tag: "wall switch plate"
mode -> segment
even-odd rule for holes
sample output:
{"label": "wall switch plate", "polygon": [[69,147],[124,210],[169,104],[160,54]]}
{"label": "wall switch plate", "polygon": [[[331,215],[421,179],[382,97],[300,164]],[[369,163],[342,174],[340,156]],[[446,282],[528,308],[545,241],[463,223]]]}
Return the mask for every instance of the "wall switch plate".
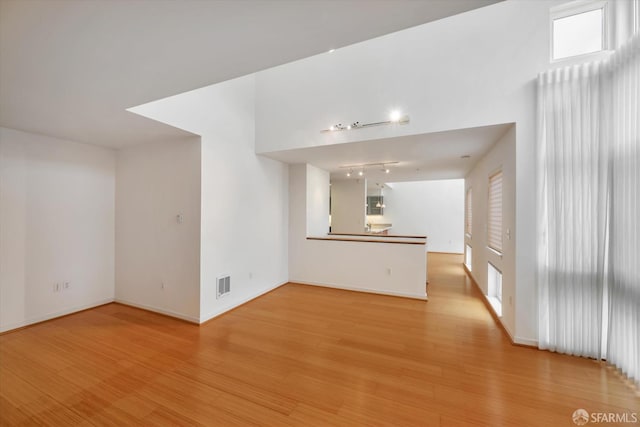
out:
{"label": "wall switch plate", "polygon": [[68,290],[70,287],[70,282],[64,282],[63,285],[63,290]]}
{"label": "wall switch plate", "polygon": [[392,269],[391,267],[387,267],[387,273],[388,275],[392,275]]}

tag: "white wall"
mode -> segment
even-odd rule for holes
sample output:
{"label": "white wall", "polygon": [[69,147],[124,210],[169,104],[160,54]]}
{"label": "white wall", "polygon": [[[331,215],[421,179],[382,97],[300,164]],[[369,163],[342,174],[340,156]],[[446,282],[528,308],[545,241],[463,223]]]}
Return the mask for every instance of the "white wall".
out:
{"label": "white wall", "polygon": [[[515,312],[516,302],[518,297],[515,286],[516,280],[516,241],[517,233],[515,233],[516,209],[515,181],[516,171],[516,131],[514,125],[507,132],[495,145],[477,164],[465,179],[465,194],[468,189],[472,187],[472,233],[471,238],[465,236],[465,240],[472,248],[472,275],[486,296],[488,292],[488,262],[490,262],[502,272],[502,316],[501,320],[512,337],[522,343],[529,343],[516,335]],[[488,212],[488,177],[499,169],[503,171],[503,214],[502,221],[503,253],[500,257],[493,251],[488,249],[487,230]],[[522,313],[520,315],[535,316],[536,307],[530,304],[528,309],[535,311]]]}
{"label": "white wall", "polygon": [[426,298],[426,251],[424,245],[411,245],[353,242],[307,240],[306,217],[308,210],[315,211],[323,204],[322,200],[314,197],[309,197],[309,193],[322,192],[327,183],[327,172],[311,166],[299,164],[290,166],[289,175],[289,281],[361,291],[404,296],[422,299]]}
{"label": "white wall", "polygon": [[306,188],[307,201],[306,205],[307,229],[306,231],[308,236],[326,236],[329,231],[329,209],[330,187],[330,176],[329,172],[307,164],[306,166],[307,172],[306,176],[307,190]]}
{"label": "white wall", "polygon": [[[286,282],[288,277],[288,167],[282,163],[255,155],[255,76],[247,76],[164,99],[130,109],[134,112],[202,136],[201,143],[201,208],[200,321],[205,321]],[[231,294],[216,300],[216,277],[231,274]]]}
{"label": "white wall", "polygon": [[364,233],[365,229],[366,213],[366,195],[367,184],[366,179],[357,179],[353,180],[334,181],[331,186],[331,231],[334,233]]}
{"label": "white wall", "polygon": [[[0,331],[4,331],[97,305],[112,301],[114,294],[114,225],[115,151],[0,127]],[[70,288],[53,292],[54,283],[66,282],[70,282]]]}
{"label": "white wall", "polygon": [[[199,323],[200,258],[200,137],[193,137],[185,140],[151,143],[122,149],[117,152],[116,187],[116,276],[115,297],[117,301],[160,312]],[[182,223],[178,222],[177,215],[182,215]]]}
{"label": "white wall", "polygon": [[382,216],[367,216],[367,220],[374,224],[393,224],[389,234],[410,235],[428,235],[428,251],[433,252],[464,253],[464,179],[445,180],[392,183],[392,189],[384,188],[384,199],[386,207]]}
{"label": "white wall", "polygon": [[[515,331],[517,336],[535,341],[537,336],[535,269],[535,169],[535,81],[537,73],[549,67],[549,8],[559,1],[524,0],[503,2],[354,45],[261,72],[257,77],[257,152],[264,152],[465,128],[502,123],[516,123],[517,209],[516,233],[518,237],[516,252],[516,308]],[[357,121],[365,122],[383,120],[394,107],[410,115],[411,123],[401,126],[384,126],[349,132],[319,133],[331,123]]]}

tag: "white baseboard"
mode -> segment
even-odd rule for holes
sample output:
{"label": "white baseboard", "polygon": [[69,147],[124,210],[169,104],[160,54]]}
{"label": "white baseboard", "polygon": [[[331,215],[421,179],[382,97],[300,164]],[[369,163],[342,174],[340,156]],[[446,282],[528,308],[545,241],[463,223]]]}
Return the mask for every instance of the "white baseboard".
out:
{"label": "white baseboard", "polygon": [[44,315],[32,317],[18,322],[14,322],[9,324],[0,326],[0,333],[9,331],[56,318],[92,308],[113,302],[114,298],[109,298],[89,303],[56,312]]}
{"label": "white baseboard", "polygon": [[265,289],[256,294],[242,299],[229,306],[210,312],[205,315],[201,317],[198,323],[202,324],[210,320],[244,304],[267,293],[290,282],[288,280]]}
{"label": "white baseboard", "polygon": [[143,304],[136,303],[122,299],[116,298],[114,302],[129,306],[146,310],[187,321],[191,323],[199,324],[200,323],[198,318],[169,310]]}
{"label": "white baseboard", "polygon": [[310,285],[311,286],[324,287],[343,290],[353,291],[367,293],[408,298],[413,299],[424,300],[428,300],[427,294],[421,295],[417,295],[391,291],[385,291],[377,290],[366,288],[358,288],[346,286],[313,282],[302,281],[296,280],[289,281],[294,284]]}
{"label": "white baseboard", "polygon": [[517,344],[538,348],[538,340],[534,339],[518,337],[516,336],[513,341]]}

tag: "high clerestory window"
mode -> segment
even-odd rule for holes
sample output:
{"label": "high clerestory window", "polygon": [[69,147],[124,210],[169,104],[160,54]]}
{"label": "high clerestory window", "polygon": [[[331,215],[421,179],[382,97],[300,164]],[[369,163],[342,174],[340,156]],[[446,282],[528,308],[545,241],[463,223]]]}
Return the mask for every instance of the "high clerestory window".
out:
{"label": "high clerestory window", "polygon": [[551,59],[554,61],[603,51],[608,49],[608,1],[603,1],[587,0],[583,1],[575,1],[559,6],[551,10]]}

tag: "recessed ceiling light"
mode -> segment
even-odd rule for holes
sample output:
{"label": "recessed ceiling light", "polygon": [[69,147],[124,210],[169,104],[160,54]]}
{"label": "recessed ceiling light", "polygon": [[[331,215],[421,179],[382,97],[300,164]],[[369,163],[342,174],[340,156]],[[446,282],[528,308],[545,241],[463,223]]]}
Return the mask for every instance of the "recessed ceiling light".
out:
{"label": "recessed ceiling light", "polygon": [[336,49],[331,49],[327,52],[329,53],[333,53],[335,50]]}

